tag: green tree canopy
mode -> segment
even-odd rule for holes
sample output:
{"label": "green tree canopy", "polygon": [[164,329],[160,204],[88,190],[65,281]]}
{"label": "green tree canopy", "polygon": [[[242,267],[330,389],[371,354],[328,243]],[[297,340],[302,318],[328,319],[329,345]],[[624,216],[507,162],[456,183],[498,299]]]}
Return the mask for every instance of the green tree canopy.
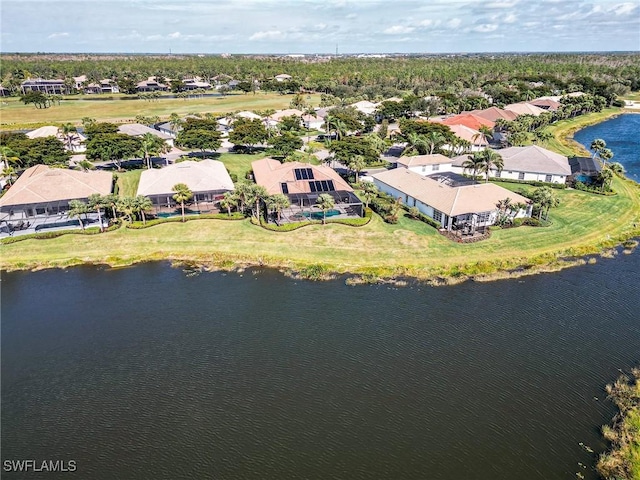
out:
{"label": "green tree canopy", "polygon": [[265,141],[268,137],[267,131],[263,123],[260,119],[252,119],[240,118],[234,121],[232,130],[229,135],[229,141],[235,145],[243,146],[249,150],[252,150],[257,145]]}

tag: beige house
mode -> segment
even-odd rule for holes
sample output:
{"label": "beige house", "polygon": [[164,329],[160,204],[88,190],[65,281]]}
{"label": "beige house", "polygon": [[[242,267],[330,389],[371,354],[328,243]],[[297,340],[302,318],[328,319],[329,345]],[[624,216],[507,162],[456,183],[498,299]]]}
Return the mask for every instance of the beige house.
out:
{"label": "beige house", "polygon": [[69,210],[69,201],[74,200],[86,201],[89,196],[93,194],[107,195],[112,192],[113,178],[111,172],[99,171],[90,171],[86,172],[59,168],[54,168],[44,165],[36,165],[25,170],[15,183],[0,199],[0,220],[16,220],[40,218],[63,214]]}
{"label": "beige house", "polygon": [[[411,170],[398,168],[372,175],[373,180],[379,190],[401,200],[407,207],[416,207],[420,212],[436,221],[449,231],[469,229],[474,230],[493,225],[499,217],[498,202],[509,198],[513,204],[519,203],[528,204],[529,200],[520,195],[505,189],[493,183],[485,183],[465,182],[457,185],[453,182],[449,182],[419,175]],[[531,216],[531,206],[511,213],[515,217]]]}
{"label": "beige house", "polygon": [[153,204],[155,213],[168,212],[172,211],[178,206],[173,198],[174,193],[173,188],[176,184],[185,183],[194,194],[192,202],[194,211],[198,213],[218,210],[217,203],[223,198],[224,193],[234,190],[234,185],[223,163],[215,160],[206,159],[201,161],[187,161],[176,163],[160,169],[149,169],[142,172],[138,188],[137,194],[150,198]]}
{"label": "beige house", "polygon": [[86,149],[84,142],[86,141],[86,136],[77,132],[72,132],[68,137],[62,134],[60,128],[55,126],[44,126],[26,133],[26,136],[31,139],[38,138],[42,138],[51,136],[55,137],[63,143],[66,150],[75,153],[80,153],[85,151]]}
{"label": "beige house", "polygon": [[529,115],[538,116],[547,111],[532,104],[525,102],[521,102],[508,105],[504,107],[505,110],[510,111],[518,115]]}
{"label": "beige house", "polygon": [[307,207],[312,207],[316,204],[318,197],[321,193],[327,193],[333,197],[337,207],[345,209],[345,213],[356,214],[362,216],[362,203],[347,182],[330,167],[297,162],[287,162],[283,163],[270,158],[266,158],[252,162],[252,166],[255,182],[259,185],[264,186],[269,194],[283,194],[287,195],[292,205],[302,208]]}

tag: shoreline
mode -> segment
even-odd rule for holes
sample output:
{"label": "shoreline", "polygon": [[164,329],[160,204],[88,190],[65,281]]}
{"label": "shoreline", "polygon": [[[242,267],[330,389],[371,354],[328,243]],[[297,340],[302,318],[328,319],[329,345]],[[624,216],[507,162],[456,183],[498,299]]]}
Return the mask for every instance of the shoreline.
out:
{"label": "shoreline", "polygon": [[[314,280],[328,280],[343,276],[349,284],[383,283],[401,285],[414,281],[435,285],[450,285],[467,281],[490,281],[558,271],[571,267],[596,262],[596,256],[611,256],[613,251],[632,239],[640,237],[640,211],[637,190],[640,185],[626,177],[616,179],[620,200],[628,203],[625,219],[610,213],[614,223],[585,229],[581,237],[575,237],[570,230],[575,220],[581,223],[589,218],[567,216],[561,219],[563,235],[557,245],[540,245],[545,233],[543,228],[516,233],[499,230],[495,232],[499,238],[488,240],[479,247],[454,247],[439,240],[437,232],[405,224],[395,228],[387,226],[378,218],[368,230],[363,230],[363,252],[349,244],[360,241],[359,227],[353,236],[340,230],[339,226],[312,227],[311,234],[288,232],[287,242],[311,248],[310,253],[295,249],[287,253],[287,248],[268,232],[258,232],[246,221],[233,230],[224,229],[218,220],[195,220],[186,224],[151,226],[148,234],[122,229],[87,238],[77,235],[66,235],[53,239],[39,240],[33,239],[1,246],[0,267],[5,271],[33,271],[82,265],[91,265],[122,268],[152,261],[168,261],[174,266],[206,270],[242,271],[251,268],[270,268],[295,278]],[[377,234],[377,241],[386,244],[398,243],[397,248],[402,249],[405,242],[402,236],[410,235],[412,240],[426,245],[420,256],[384,255],[377,251],[368,252],[365,239]],[[576,131],[625,113],[618,109],[593,118],[585,118],[578,124],[561,125],[555,138],[562,135],[565,148],[583,147],[572,138]],[[219,249],[201,241],[225,236],[226,230],[228,239]],[[538,236],[537,245],[520,248],[516,242]],[[339,252],[332,250],[334,237],[346,243]],[[495,253],[508,242],[513,251],[502,256]],[[601,202],[590,197],[575,196],[568,200]],[[328,237],[319,245],[310,245],[311,239],[319,236]],[[175,236],[186,241],[176,246],[170,245]],[[128,241],[132,244],[117,249],[117,244]],[[185,228],[187,224],[200,224],[201,228]],[[636,243],[622,251],[629,253],[636,247]],[[75,252],[71,255],[61,256],[58,252]],[[164,237],[169,242],[166,247],[160,243]],[[46,252],[46,247],[56,253]]]}

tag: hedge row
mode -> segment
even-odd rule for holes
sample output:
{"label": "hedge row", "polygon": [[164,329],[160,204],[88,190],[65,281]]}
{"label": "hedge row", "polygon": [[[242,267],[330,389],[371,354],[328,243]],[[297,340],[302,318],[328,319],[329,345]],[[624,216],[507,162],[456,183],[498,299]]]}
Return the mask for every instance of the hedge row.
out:
{"label": "hedge row", "polygon": [[[176,217],[160,218],[149,220],[145,223],[138,221],[133,222],[127,225],[127,228],[134,229],[142,229],[151,227],[160,224],[167,223],[182,222],[182,216],[174,216]],[[224,213],[191,215],[185,217],[185,221],[205,219],[234,220],[242,220],[246,217],[238,212],[233,212],[230,216]]]}
{"label": "hedge row", "polygon": [[[260,226],[268,230],[276,232],[289,232],[310,225],[322,224],[322,220],[309,220],[302,222],[287,223],[282,225],[278,225],[266,222],[262,217],[260,220]],[[331,219],[326,220],[326,224],[338,224],[356,227],[360,227],[369,223],[372,217],[372,210],[368,208],[365,208],[365,216],[361,218]],[[251,222],[255,225],[259,225],[255,217],[251,217]]]}
{"label": "hedge row", "polygon": [[544,187],[544,186],[557,189],[566,189],[567,185],[563,183],[556,183],[539,181],[521,180],[504,178],[490,177],[490,182],[503,183],[525,184],[540,187]]}

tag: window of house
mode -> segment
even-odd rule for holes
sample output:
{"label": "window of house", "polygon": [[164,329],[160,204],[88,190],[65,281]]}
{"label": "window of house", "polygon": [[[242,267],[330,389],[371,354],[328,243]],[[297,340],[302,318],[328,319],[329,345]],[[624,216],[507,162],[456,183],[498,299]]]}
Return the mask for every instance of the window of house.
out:
{"label": "window of house", "polygon": [[281,183],[281,189],[283,194],[288,194],[289,192],[287,183]]}
{"label": "window of house", "polygon": [[546,175],[545,178],[545,182],[551,182],[552,180],[552,175]]}
{"label": "window of house", "polygon": [[301,168],[299,169],[294,169],[296,180],[303,180],[314,179],[313,170],[310,168]]}
{"label": "window of house", "polygon": [[435,164],[433,165],[432,166],[432,171],[438,171],[440,167],[440,165],[439,164]]}
{"label": "window of house", "polygon": [[520,180],[524,180],[525,178],[525,173],[523,172],[519,172],[518,175],[518,179]]}
{"label": "window of house", "polygon": [[433,216],[434,220],[439,221],[437,222],[442,222],[442,214],[440,211],[434,210],[434,212]]}
{"label": "window of house", "polygon": [[36,214],[39,215],[44,215],[46,210],[44,209],[46,208],[39,207],[41,208],[36,208]]}
{"label": "window of house", "polygon": [[501,178],[501,174],[502,172],[501,170],[497,170],[495,173],[495,177],[497,178]]}

